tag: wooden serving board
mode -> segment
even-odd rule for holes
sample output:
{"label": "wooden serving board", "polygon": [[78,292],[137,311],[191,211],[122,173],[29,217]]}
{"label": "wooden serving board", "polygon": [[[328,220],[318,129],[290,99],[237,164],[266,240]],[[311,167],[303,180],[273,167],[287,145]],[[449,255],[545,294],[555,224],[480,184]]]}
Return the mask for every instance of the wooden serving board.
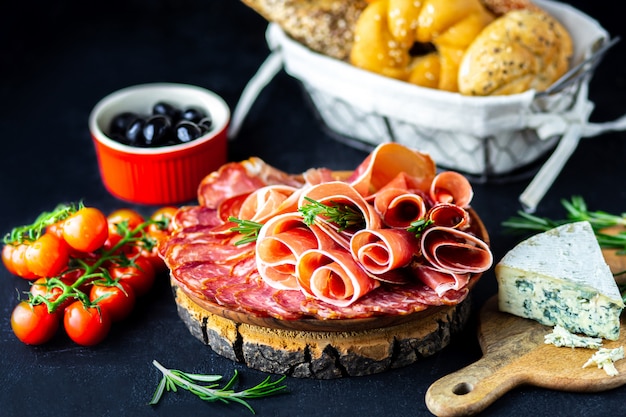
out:
{"label": "wooden serving board", "polygon": [[[602,369],[593,366],[582,368],[595,351],[591,349],[560,347],[544,343],[544,336],[552,331],[551,327],[543,325],[533,320],[523,318],[499,311],[497,296],[493,296],[481,309],[478,330],[478,337],[484,356],[476,362],[454,373],[441,378],[431,385],[426,394],[426,403],[430,411],[437,416],[449,416],[472,415],[482,411],[513,388],[525,384],[556,390],[586,392],[596,392],[615,388],[626,383],[626,360],[617,361],[615,365],[620,374],[611,377]],[[603,348],[614,348],[626,345],[626,325],[622,322],[619,341],[603,341]]]}
{"label": "wooden serving board", "polygon": [[454,335],[464,328],[471,313],[471,301],[470,296],[457,305],[434,307],[402,318],[392,319],[385,317],[350,320],[307,321],[279,321],[242,314],[213,307],[192,295],[186,293],[172,281],[178,313],[192,335],[211,348],[215,353],[252,368],[266,372],[301,378],[332,379],[344,377],[369,375],[408,365],[433,354],[447,346]]}

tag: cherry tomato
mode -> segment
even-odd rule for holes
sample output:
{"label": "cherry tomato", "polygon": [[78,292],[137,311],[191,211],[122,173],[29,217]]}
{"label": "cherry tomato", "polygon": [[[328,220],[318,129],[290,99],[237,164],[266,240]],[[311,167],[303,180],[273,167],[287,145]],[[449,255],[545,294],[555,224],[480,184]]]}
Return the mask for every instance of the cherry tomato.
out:
{"label": "cherry tomato", "polygon": [[4,244],[2,251],[2,260],[5,267],[10,273],[14,275],[18,275],[15,267],[14,267],[12,258],[15,247],[10,244]]}
{"label": "cherry tomato", "polygon": [[11,326],[16,337],[25,344],[36,345],[42,344],[48,341],[54,336],[58,329],[60,324],[60,319],[58,315],[54,313],[49,313],[45,304],[32,305],[25,301],[21,301],[14,309],[11,316]]}
{"label": "cherry tomato", "polygon": [[64,240],[59,238],[55,235],[50,233],[45,233],[29,245],[26,250],[24,255],[28,269],[37,276],[42,277],[51,277],[56,276],[67,267],[69,260],[69,249]]}
{"label": "cherry tomato", "polygon": [[97,303],[101,309],[107,312],[113,322],[120,321],[128,316],[132,311],[134,307],[136,299],[134,291],[129,283],[122,281],[116,285],[111,286],[96,284],[92,285],[90,292],[90,300]]}
{"label": "cherry tomato", "polygon": [[99,209],[91,207],[83,207],[74,213],[64,221],[63,228],[63,239],[73,248],[82,252],[92,252],[103,246],[108,237],[108,224],[106,216]]}
{"label": "cherry tomato", "polygon": [[61,220],[46,227],[46,233],[50,233],[62,239],[63,237],[63,228],[64,220]]}
{"label": "cherry tomato", "polygon": [[121,223],[126,222],[129,230],[134,230],[140,225],[145,222],[144,218],[141,214],[134,210],[129,208],[123,208],[114,211],[107,216],[107,220],[110,226],[115,233],[116,231],[116,225]]}
{"label": "cherry tomato", "polygon": [[[52,302],[56,301],[63,292],[62,288],[58,286],[51,286],[49,283],[49,278],[43,277],[38,279],[33,282],[30,288],[30,293],[34,296],[40,296]],[[63,303],[59,305],[55,311],[61,311],[75,300],[69,296]],[[64,277],[60,279],[67,285],[71,285],[70,280]]]}
{"label": "cherry tomato", "polygon": [[151,223],[148,227],[148,234],[150,235],[159,241],[168,236],[172,232],[173,228],[172,221],[174,217],[178,210],[178,208],[173,206],[166,206],[158,209],[151,215],[150,219],[155,221],[168,220],[168,225],[164,230],[159,223]]}
{"label": "cherry tomato", "polygon": [[[109,236],[104,245],[105,249],[110,249],[117,245],[122,238],[122,235],[118,229],[118,224],[125,223],[127,228],[132,231],[137,229],[145,220],[143,216],[135,210],[128,208],[123,208],[114,211],[107,216],[108,227],[109,231]],[[121,248],[121,250],[128,253],[131,249],[128,247]]]}
{"label": "cherry tomato", "polygon": [[121,282],[127,282],[133,289],[136,296],[141,296],[146,294],[150,290],[154,283],[156,274],[154,268],[149,260],[140,256],[135,259],[135,266],[128,266],[124,267],[120,266],[114,266],[108,269],[113,279],[119,280]]}
{"label": "cherry tomato", "polygon": [[107,312],[95,306],[85,306],[82,301],[75,301],[65,309],[63,320],[65,330],[68,336],[76,343],[83,346],[92,346],[98,344],[107,337],[112,325],[111,319]]}
{"label": "cherry tomato", "polygon": [[16,275],[20,277],[25,279],[32,280],[39,278],[29,269],[25,255],[28,248],[31,242],[28,243],[22,243],[14,246],[11,254],[11,263]]}

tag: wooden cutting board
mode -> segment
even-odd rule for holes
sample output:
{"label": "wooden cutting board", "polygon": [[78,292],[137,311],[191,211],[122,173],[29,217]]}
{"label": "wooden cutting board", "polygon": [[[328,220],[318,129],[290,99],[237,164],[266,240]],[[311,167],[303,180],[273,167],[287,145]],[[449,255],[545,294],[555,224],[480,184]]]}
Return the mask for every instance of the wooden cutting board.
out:
{"label": "wooden cutting board", "polygon": [[[551,327],[542,325],[536,321],[522,318],[499,311],[497,296],[493,296],[481,309],[478,330],[478,338],[484,355],[480,360],[456,372],[441,378],[431,385],[426,394],[426,403],[430,411],[437,416],[449,416],[472,415],[482,411],[513,388],[525,384],[563,391],[594,392],[615,388],[626,383],[626,359],[615,362],[619,375],[611,377],[602,369],[593,366],[582,368],[595,351],[591,349],[560,347],[544,343],[544,336],[552,331]],[[622,322],[619,341],[603,341],[603,347],[607,348],[626,347],[626,325]]]}

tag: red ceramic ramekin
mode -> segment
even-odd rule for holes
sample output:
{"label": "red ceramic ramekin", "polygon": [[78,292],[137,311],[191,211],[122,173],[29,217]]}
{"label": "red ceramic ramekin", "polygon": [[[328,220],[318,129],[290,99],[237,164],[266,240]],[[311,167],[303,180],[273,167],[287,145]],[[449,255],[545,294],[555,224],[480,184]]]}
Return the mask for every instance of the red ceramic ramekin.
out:
{"label": "red ceramic ramekin", "polygon": [[[223,99],[211,91],[191,85],[164,83],[156,83],[133,86],[112,93],[96,104],[89,117],[89,126],[96,152],[101,176],[104,185],[111,194],[118,198],[129,202],[150,205],[161,205],[183,203],[196,198],[198,185],[202,179],[225,163],[227,159],[227,129],[230,118],[230,109]],[[147,148],[128,146],[112,139],[106,133],[113,118],[120,113],[128,111],[147,115],[151,113],[153,104],[164,101],[180,108],[194,106],[205,110],[213,118],[213,127],[211,131],[199,138],[184,144]]]}

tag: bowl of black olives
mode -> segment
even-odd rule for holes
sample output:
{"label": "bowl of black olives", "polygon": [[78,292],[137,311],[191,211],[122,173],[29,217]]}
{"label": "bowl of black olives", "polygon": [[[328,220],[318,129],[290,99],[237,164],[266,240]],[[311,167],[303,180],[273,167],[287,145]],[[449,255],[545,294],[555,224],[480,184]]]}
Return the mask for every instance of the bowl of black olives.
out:
{"label": "bowl of black olives", "polygon": [[105,186],[114,196],[129,202],[154,205],[182,203],[195,199],[199,182],[207,175],[225,163],[227,158],[227,129],[230,119],[230,109],[222,98],[207,89],[186,84],[154,83],[133,86],[116,91],[99,101],[91,112],[89,126],[96,151],[101,176]]}

